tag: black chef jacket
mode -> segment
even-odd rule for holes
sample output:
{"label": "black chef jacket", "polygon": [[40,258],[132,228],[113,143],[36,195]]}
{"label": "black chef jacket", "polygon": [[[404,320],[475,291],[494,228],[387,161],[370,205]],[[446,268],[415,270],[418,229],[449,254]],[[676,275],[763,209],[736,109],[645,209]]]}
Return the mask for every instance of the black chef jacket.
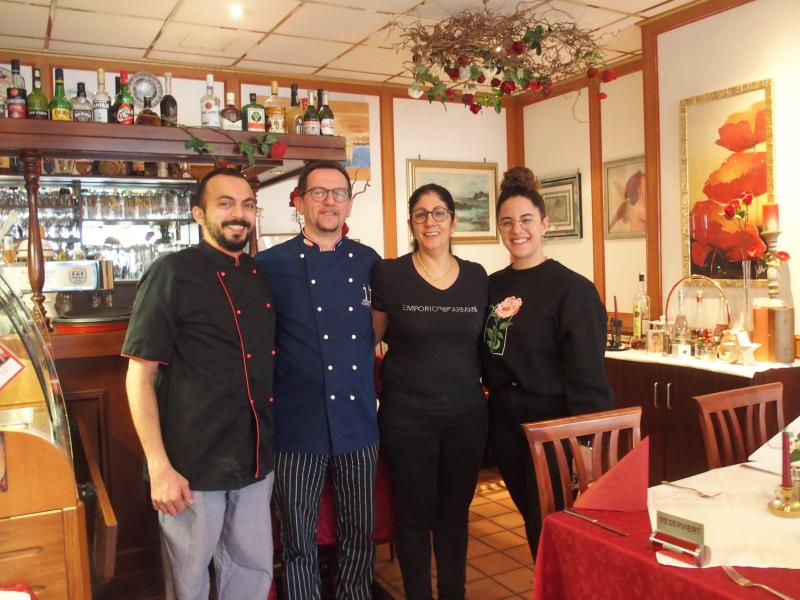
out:
{"label": "black chef jacket", "polygon": [[144,275],[139,283],[130,322],[122,352],[123,356],[159,362],[155,383],[163,441],[172,466],[187,479],[192,490],[225,490],[238,489],[262,478],[272,470],[273,421],[271,404],[274,355],[275,318],[270,287],[252,258],[243,253],[238,260],[202,242],[197,246],[158,259]]}

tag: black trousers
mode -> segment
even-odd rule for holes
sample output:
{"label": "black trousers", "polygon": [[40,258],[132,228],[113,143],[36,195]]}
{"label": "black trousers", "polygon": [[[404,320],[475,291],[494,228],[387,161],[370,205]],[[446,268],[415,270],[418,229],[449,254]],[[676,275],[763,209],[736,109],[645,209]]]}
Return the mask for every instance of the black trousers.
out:
{"label": "black trousers", "polygon": [[387,460],[392,488],[396,522],[395,543],[407,600],[430,600],[432,596],[431,575],[431,536],[437,569],[438,597],[442,600],[465,598],[465,579],[469,512],[485,447],[487,431],[487,406],[481,390],[477,385],[474,390],[444,398],[417,397],[384,389],[379,416],[382,449]]}

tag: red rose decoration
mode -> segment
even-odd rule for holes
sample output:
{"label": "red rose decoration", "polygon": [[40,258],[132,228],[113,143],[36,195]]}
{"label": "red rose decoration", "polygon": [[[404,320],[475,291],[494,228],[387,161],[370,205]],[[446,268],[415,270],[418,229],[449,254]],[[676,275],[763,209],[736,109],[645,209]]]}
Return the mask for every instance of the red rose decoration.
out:
{"label": "red rose decoration", "polygon": [[589,67],[586,72],[587,79],[588,78],[593,78],[597,76],[598,74],[598,69],[594,67]]}
{"label": "red rose decoration", "polygon": [[469,105],[473,104],[474,100],[474,94],[463,94],[462,97],[462,101],[465,105]]}
{"label": "red rose decoration", "polygon": [[476,81],[478,84],[482,84],[484,83],[486,79],[485,75],[484,75],[481,73],[476,80]]}
{"label": "red rose decoration", "polygon": [[344,223],[343,223],[341,232],[343,237],[346,237],[349,232],[349,227],[346,222]]}
{"label": "red rose decoration", "polygon": [[460,66],[467,66],[470,62],[468,58],[464,55],[460,55],[457,60]]}
{"label": "red rose decoration", "polygon": [[597,99],[602,101],[608,97],[606,93],[605,92],[601,92],[596,95],[596,97]]}
{"label": "red rose decoration", "polygon": [[499,87],[501,83],[500,79],[499,79],[495,77],[491,80],[490,85],[493,88],[497,88]]}
{"label": "red rose decoration", "polygon": [[447,72],[448,76],[454,81],[458,81],[459,79],[459,69],[455,67],[451,67]]}
{"label": "red rose decoration", "polygon": [[790,256],[787,252],[783,251],[778,251],[775,253],[775,257],[778,258],[781,262],[785,262],[789,260]]}
{"label": "red rose decoration", "polygon": [[727,203],[724,208],[724,215],[729,219],[735,218],[734,217],[739,210],[740,206],[738,201],[734,200]]}
{"label": "red rose decoration", "polygon": [[515,91],[516,87],[515,83],[512,81],[503,81],[500,85],[500,89],[503,94],[511,94]]}
{"label": "red rose decoration", "polygon": [[526,46],[524,42],[520,41],[514,41],[511,46],[511,50],[514,54],[518,55],[523,54],[526,50]]}
{"label": "red rose decoration", "polygon": [[277,141],[271,145],[270,150],[270,157],[276,160],[280,160],[284,158],[288,147],[286,143]]}
{"label": "red rose decoration", "polygon": [[601,82],[607,83],[614,80],[618,78],[616,71],[613,69],[607,69],[602,72],[601,77]]}
{"label": "red rose decoration", "polygon": [[299,197],[300,195],[299,189],[300,188],[296,187],[290,192],[289,205],[290,207],[294,207],[294,202],[295,198]]}
{"label": "red rose decoration", "polygon": [[543,86],[541,82],[539,80],[536,80],[529,82],[526,87],[526,89],[535,93],[541,90]]}
{"label": "red rose decoration", "polygon": [[704,264],[709,253],[715,252],[729,261],[740,261],[751,257],[760,259],[766,250],[766,246],[760,236],[756,227],[751,222],[744,226],[741,219],[735,219],[727,214],[730,210],[734,216],[740,204],[735,200],[723,205],[713,200],[706,199],[695,203],[690,213],[690,234],[694,243],[691,247],[691,262],[699,267]]}
{"label": "red rose decoration", "polygon": [[742,192],[741,197],[741,203],[747,206],[751,205],[753,201],[753,194],[749,192]]}
{"label": "red rose decoration", "polygon": [[474,114],[478,114],[482,110],[482,106],[478,104],[473,103],[470,107],[470,111]]}

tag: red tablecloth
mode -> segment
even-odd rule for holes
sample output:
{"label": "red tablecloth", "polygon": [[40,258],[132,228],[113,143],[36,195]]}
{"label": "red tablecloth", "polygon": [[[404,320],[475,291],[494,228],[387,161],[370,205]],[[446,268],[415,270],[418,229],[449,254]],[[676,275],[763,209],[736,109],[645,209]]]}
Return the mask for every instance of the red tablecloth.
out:
{"label": "red tablecloth", "polygon": [[[648,540],[651,530],[647,512],[628,513],[584,510],[586,514],[629,533],[629,537],[623,537],[577,518],[560,512],[549,515],[544,522],[536,563],[533,594],[534,600],[580,599],[584,598],[618,600],[624,598],[667,598],[685,600],[699,599],[768,598],[775,596],[755,588],[742,588],[729,579],[719,567],[704,569],[659,566]],[[773,587],[785,594],[800,599],[800,570],[737,567],[738,571],[747,578]]]}

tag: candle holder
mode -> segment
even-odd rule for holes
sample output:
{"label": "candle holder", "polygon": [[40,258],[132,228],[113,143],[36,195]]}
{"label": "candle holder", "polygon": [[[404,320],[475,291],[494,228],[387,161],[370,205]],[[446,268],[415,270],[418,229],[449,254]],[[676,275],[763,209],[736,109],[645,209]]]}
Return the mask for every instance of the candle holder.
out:
{"label": "candle holder", "polygon": [[782,517],[791,518],[800,518],[800,482],[795,481],[791,487],[779,486],[776,491],[776,499],[768,503],[769,510],[774,514]]}
{"label": "candle holder", "polygon": [[[772,266],[768,266],[767,272],[768,286],[768,295],[771,300],[778,300],[779,294],[778,269]],[[767,252],[774,254],[777,249],[777,241],[781,232],[778,229],[773,231],[763,231],[761,235],[764,239],[767,246]]]}

